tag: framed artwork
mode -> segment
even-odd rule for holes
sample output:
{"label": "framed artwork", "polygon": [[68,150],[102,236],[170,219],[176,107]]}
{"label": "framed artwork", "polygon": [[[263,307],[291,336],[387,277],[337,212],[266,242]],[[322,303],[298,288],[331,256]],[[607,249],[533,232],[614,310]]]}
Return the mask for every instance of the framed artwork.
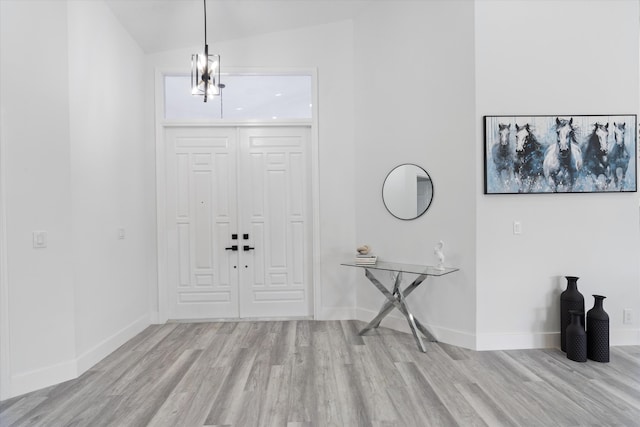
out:
{"label": "framed artwork", "polygon": [[484,194],[633,192],[637,192],[637,115],[583,115],[555,116],[484,116]]}

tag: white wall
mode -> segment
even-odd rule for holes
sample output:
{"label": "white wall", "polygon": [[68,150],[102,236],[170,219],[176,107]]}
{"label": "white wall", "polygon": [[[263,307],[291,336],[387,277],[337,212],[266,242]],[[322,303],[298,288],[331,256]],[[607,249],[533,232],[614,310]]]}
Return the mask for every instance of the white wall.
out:
{"label": "white wall", "polygon": [[[122,29],[102,2],[24,1],[3,0],[0,4],[1,28],[1,126],[3,199],[6,227],[3,245],[7,271],[2,273],[2,376],[0,400],[73,378],[137,333],[150,322],[147,301],[149,258],[154,256],[153,233],[153,159],[141,151],[143,54]],[[40,250],[32,247],[32,230],[47,231],[48,247]],[[115,240],[117,227],[124,227],[128,234],[124,241]]]}
{"label": "white wall", "polygon": [[[321,233],[319,242],[321,307],[318,318],[353,318],[356,289],[352,286],[354,272],[338,264],[351,257],[355,242],[354,218],[355,212],[354,197],[353,98],[353,25],[349,21],[283,32],[273,33],[257,37],[220,43],[209,41],[210,52],[221,53],[223,69],[239,70],[260,67],[271,70],[302,69],[316,69],[318,77],[319,141],[319,217]],[[190,55],[201,50],[204,46],[197,45],[189,49],[175,50],[147,56],[148,76],[156,70],[190,73]],[[154,87],[150,81],[147,87],[148,111],[154,111],[153,96]],[[154,117],[147,114],[147,132],[153,136]],[[154,288],[154,304],[158,298]],[[156,302],[151,310],[158,310]]]}
{"label": "white wall", "polygon": [[[73,2],[69,3],[69,76],[70,86],[72,233],[75,297],[75,317],[76,347],[80,372],[87,369],[149,324],[148,295],[149,284],[148,267],[155,255],[153,219],[155,215],[153,157],[147,152],[143,137],[143,112],[144,54],[103,2]],[[124,239],[119,239],[119,229],[124,229]]]}
{"label": "white wall", "polygon": [[[475,317],[475,163],[474,19],[474,3],[466,1],[378,1],[354,21],[355,47],[355,93],[356,189],[355,193],[357,244],[369,244],[381,260],[434,265],[437,261],[432,250],[439,240],[444,240],[447,264],[460,267],[462,271],[440,278],[431,278],[413,293],[408,302],[414,312],[441,340],[469,347],[474,345]],[[383,180],[393,168],[401,163],[414,163],[424,168],[432,177],[434,189],[433,203],[424,215],[414,221],[402,221],[391,216],[384,207],[381,196]],[[358,319],[369,320],[378,310],[384,299],[364,277],[358,279]],[[389,315],[387,324],[405,329],[405,319],[395,321]]]}
{"label": "white wall", "polygon": [[[606,295],[605,309],[610,315],[612,344],[640,344],[639,324],[640,302],[640,243],[638,193],[624,194],[515,195],[483,196],[482,141],[482,116],[508,114],[634,114],[638,112],[639,53],[638,36],[638,1],[476,1],[476,67],[477,95],[476,128],[476,183],[478,258],[477,285],[477,349],[541,347],[559,345],[559,294],[566,286],[565,274],[580,276],[578,287],[585,296],[587,309],[593,307],[593,293]],[[637,316],[633,325],[622,325],[622,308],[632,308]],[[522,222],[523,235],[512,235],[513,220]]]}
{"label": "white wall", "polygon": [[[1,69],[2,141],[3,145],[7,233],[6,238],[9,318],[10,378],[4,378],[14,395],[70,378],[75,374],[74,299],[71,265],[72,261],[70,205],[71,201],[70,180],[69,113],[66,14],[66,3],[42,1],[24,2],[3,0],[0,4],[1,28]],[[47,231],[48,248],[34,249],[32,244],[32,230]]]}

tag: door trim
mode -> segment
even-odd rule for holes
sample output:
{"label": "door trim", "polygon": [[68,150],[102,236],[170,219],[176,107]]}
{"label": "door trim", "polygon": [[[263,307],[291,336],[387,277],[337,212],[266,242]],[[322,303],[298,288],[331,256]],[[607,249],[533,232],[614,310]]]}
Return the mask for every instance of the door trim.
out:
{"label": "door trim", "polygon": [[[305,126],[310,127],[311,140],[310,155],[311,170],[310,175],[311,194],[312,256],[312,273],[311,294],[313,299],[312,310],[313,318],[317,319],[321,312],[320,235],[319,204],[320,197],[319,176],[318,100],[317,81],[317,69],[260,69],[260,74],[276,74],[295,73],[312,75],[312,120],[274,120],[268,121],[248,120],[244,121],[219,119],[208,122],[199,121],[185,122],[172,122],[164,120],[164,90],[163,83],[165,75],[185,74],[182,71],[156,69],[155,78],[155,144],[156,166],[156,227],[157,255],[156,260],[157,286],[150,290],[151,300],[151,323],[165,323],[169,320],[168,313],[168,280],[166,268],[168,264],[168,255],[166,226],[166,176],[165,129],[172,127],[234,127],[238,128],[260,126],[300,127]],[[251,73],[251,69],[229,70],[239,74],[244,72]]]}

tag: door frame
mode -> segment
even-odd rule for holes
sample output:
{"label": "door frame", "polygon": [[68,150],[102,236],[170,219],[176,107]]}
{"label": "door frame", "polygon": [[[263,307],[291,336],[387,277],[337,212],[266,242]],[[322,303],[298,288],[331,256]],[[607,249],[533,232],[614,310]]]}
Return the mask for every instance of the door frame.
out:
{"label": "door frame", "polygon": [[306,68],[287,69],[227,68],[227,74],[264,75],[310,75],[312,82],[312,118],[303,120],[229,120],[225,119],[199,120],[165,120],[164,115],[164,76],[185,75],[184,70],[155,69],[155,144],[156,166],[156,234],[157,250],[156,263],[157,285],[150,289],[151,303],[151,323],[163,324],[169,320],[168,299],[168,280],[167,273],[168,257],[166,219],[166,170],[165,129],[172,127],[298,127],[304,126],[310,127],[311,143],[310,149],[311,223],[312,232],[311,295],[313,299],[312,314],[315,320],[321,312],[320,237],[319,202],[320,196],[319,176],[318,98],[317,70]]}

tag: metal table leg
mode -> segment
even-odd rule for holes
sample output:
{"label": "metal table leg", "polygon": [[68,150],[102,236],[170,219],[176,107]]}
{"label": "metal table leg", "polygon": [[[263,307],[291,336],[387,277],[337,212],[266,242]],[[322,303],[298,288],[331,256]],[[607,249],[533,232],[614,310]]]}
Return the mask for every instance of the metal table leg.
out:
{"label": "metal table leg", "polygon": [[425,352],[425,348],[421,338],[418,333],[418,331],[434,342],[435,340],[432,335],[425,326],[420,323],[413,315],[410,311],[406,303],[406,297],[412,292],[426,279],[427,275],[421,275],[415,279],[412,283],[403,290],[399,289],[402,279],[402,272],[397,273],[393,288],[393,293],[388,290],[369,270],[365,268],[365,275],[387,299],[376,317],[359,332],[361,336],[371,329],[378,327],[383,318],[387,316],[396,307],[406,318],[411,331],[418,346],[422,352]]}
{"label": "metal table leg", "polygon": [[[382,320],[388,313],[392,311],[395,306],[393,301],[385,301],[381,309],[378,314],[361,332],[361,334],[371,329],[378,327]],[[428,276],[426,275],[421,275],[408,286],[407,286],[403,292],[404,297],[406,297],[414,291]],[[367,278],[371,281],[380,289],[376,283],[377,279],[367,270],[365,268],[365,274]],[[421,325],[418,326],[420,329]]]}

